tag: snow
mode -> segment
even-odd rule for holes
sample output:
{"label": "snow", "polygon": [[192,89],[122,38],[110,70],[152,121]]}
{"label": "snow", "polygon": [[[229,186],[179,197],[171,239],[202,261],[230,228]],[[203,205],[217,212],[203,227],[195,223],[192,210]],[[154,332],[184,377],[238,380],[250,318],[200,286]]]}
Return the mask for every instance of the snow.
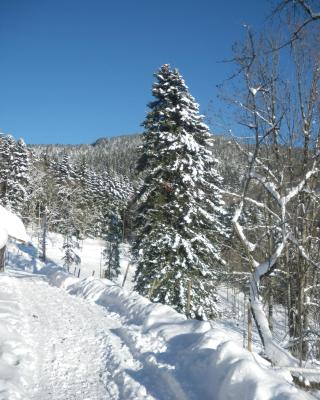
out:
{"label": "snow", "polygon": [[253,88],[255,87],[249,87],[249,89],[253,96],[257,96],[255,95],[260,91],[261,87]]}
{"label": "snow", "polygon": [[2,227],[0,227],[0,249],[2,249],[6,244],[8,240],[8,233],[6,229]]}
{"label": "snow", "polygon": [[[76,249],[77,254],[80,256],[81,261],[80,265],[76,267],[74,266],[70,267],[70,272],[77,277],[80,269],[80,278],[84,278],[92,276],[99,277],[103,275],[103,272],[106,267],[103,260],[102,253],[105,247],[105,240],[88,238],[80,242],[80,249]],[[48,259],[59,265],[62,264],[62,260],[64,253],[62,248],[63,244],[63,238],[61,234],[50,232],[48,234],[46,252]],[[120,261],[121,273],[117,280],[118,285],[122,285],[126,269],[130,261],[129,253],[130,245],[122,243],[120,246]],[[128,276],[126,280],[125,287],[132,287],[132,281],[134,272],[134,268],[129,267]],[[36,248],[37,248],[39,234],[30,231],[30,236]]]}
{"label": "snow", "polygon": [[29,240],[28,236],[25,229],[24,225],[20,218],[9,211],[0,205],[0,248],[4,247],[6,240],[7,235],[13,238],[24,242],[28,242]]}
{"label": "snow", "polygon": [[17,301],[15,291],[11,284],[12,281],[10,277],[1,274],[0,279],[0,399],[3,400],[9,399],[14,400],[22,399],[27,400],[29,398],[26,393],[27,386],[27,382],[32,382],[32,374],[33,370],[31,363],[33,359],[31,349],[24,337],[24,333],[22,327],[25,316],[23,312],[21,303]]}
{"label": "snow", "polygon": [[[293,385],[288,371],[273,370],[268,363],[256,354],[248,352],[239,345],[230,334],[231,330],[222,324],[189,320],[168,306],[153,303],[131,290],[126,290],[107,280],[90,277],[79,279],[71,275],[51,261],[45,264],[36,259],[36,248],[10,243],[9,256],[5,274],[0,275],[0,350],[0,400],[7,400],[76,400],[129,399],[234,400],[305,400],[313,398]],[[97,240],[96,248],[98,255],[101,244]],[[90,243],[93,255],[94,241]]]}

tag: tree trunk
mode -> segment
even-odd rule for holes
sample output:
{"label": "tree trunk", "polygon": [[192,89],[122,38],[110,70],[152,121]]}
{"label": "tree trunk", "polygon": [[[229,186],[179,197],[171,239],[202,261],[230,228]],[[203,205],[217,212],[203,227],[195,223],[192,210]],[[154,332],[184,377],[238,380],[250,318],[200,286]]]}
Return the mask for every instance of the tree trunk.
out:
{"label": "tree trunk", "polygon": [[250,280],[250,304],[253,317],[261,340],[264,347],[265,352],[266,356],[274,365],[281,366],[293,366],[298,367],[298,360],[293,357],[289,352],[279,346],[273,339],[272,333],[269,326],[268,319],[264,311],[262,302],[261,297],[259,292],[260,280],[261,279],[257,280],[258,277],[253,273]]}
{"label": "tree trunk", "polygon": [[272,333],[273,329],[273,295],[272,291],[269,295],[268,304],[268,317],[269,327]]}

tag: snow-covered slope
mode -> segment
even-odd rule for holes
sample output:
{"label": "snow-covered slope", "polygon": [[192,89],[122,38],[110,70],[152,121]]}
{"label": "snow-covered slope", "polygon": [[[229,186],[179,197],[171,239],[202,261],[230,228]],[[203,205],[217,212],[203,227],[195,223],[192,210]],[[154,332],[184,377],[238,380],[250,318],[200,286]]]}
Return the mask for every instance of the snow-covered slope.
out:
{"label": "snow-covered slope", "polygon": [[109,281],[91,278],[77,279],[51,263],[44,265],[35,258],[36,252],[34,248],[11,245],[7,270],[5,274],[0,276],[0,326],[1,330],[0,341],[1,354],[0,361],[0,400],[24,399],[49,400],[159,399],[164,400],[204,399],[221,400],[295,400],[312,399],[308,394],[297,389],[291,383],[288,374],[274,372],[259,356],[249,353],[228,338],[226,331],[220,328],[212,328],[209,322],[201,322],[187,319],[169,307],[152,303],[134,292],[125,290]]}
{"label": "snow-covered slope", "polygon": [[[106,268],[102,253],[105,246],[105,240],[88,238],[80,242],[80,249],[75,249],[81,260],[80,266],[70,268],[70,272],[76,276],[80,275],[80,278],[89,277],[93,275],[97,277],[103,276],[103,273]],[[47,257],[57,264],[61,264],[64,253],[63,252],[63,238],[61,234],[50,232],[49,231],[47,239]],[[122,272],[118,278],[117,283],[122,284],[124,276],[129,260],[128,256],[129,252],[128,249],[129,245],[125,244],[120,244],[120,258],[121,270]],[[125,286],[131,288],[132,275],[134,271],[131,267],[129,270],[128,278]],[[39,235],[33,232],[29,232],[36,247],[37,245]]]}

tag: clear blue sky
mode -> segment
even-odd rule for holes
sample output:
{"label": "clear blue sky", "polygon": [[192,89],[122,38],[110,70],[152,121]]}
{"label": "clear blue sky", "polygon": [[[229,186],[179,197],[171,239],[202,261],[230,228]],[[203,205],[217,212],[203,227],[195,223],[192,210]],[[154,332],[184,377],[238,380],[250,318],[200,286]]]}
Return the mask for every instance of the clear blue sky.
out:
{"label": "clear blue sky", "polygon": [[229,65],[218,62],[230,57],[232,43],[244,35],[242,25],[246,23],[258,28],[272,8],[268,0],[165,0],[159,1],[145,0],[0,0],[0,129],[17,137],[23,137],[27,143],[90,143],[102,136],[117,136],[141,131],[140,125],[146,114],[146,105],[151,99],[151,87],[153,80],[153,72],[164,63],[169,63],[180,70],[193,95],[200,104],[202,112],[206,112],[211,99],[215,105],[215,86],[228,76]]}

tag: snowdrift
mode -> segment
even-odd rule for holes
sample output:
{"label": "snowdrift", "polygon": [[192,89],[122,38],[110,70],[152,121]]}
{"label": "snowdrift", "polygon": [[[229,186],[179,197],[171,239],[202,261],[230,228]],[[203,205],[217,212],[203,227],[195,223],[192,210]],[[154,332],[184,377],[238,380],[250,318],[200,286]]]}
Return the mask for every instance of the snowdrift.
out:
{"label": "snowdrift", "polygon": [[6,209],[0,205],[0,248],[3,248],[7,242],[8,236],[17,240],[24,242],[28,242],[29,240],[28,236],[25,229],[24,225],[20,218]]}
{"label": "snowdrift", "polygon": [[26,390],[32,379],[33,372],[32,369],[33,356],[30,347],[25,338],[25,332],[21,331],[22,322],[25,317],[21,306],[16,300],[16,295],[10,286],[10,277],[1,274],[0,279],[0,400],[28,400]]}
{"label": "snowdrift", "polygon": [[198,394],[196,399],[227,400],[295,400],[312,399],[312,396],[298,389],[291,383],[290,373],[275,371],[262,359],[258,355],[250,353],[232,341],[228,341],[225,333],[219,329],[213,329],[209,322],[204,322],[189,320],[169,307],[153,303],[134,292],[129,292],[115,285],[111,281],[91,278],[81,280],[70,276],[62,269],[53,270],[48,268],[39,271],[46,274],[50,283],[66,290],[72,295],[81,297],[106,308],[111,312],[119,313],[130,324],[139,326],[145,334],[163,340],[163,350],[151,355],[158,363],[165,362],[163,369],[170,367],[178,381],[182,384],[185,393],[190,387],[190,399],[194,399],[194,393]]}

